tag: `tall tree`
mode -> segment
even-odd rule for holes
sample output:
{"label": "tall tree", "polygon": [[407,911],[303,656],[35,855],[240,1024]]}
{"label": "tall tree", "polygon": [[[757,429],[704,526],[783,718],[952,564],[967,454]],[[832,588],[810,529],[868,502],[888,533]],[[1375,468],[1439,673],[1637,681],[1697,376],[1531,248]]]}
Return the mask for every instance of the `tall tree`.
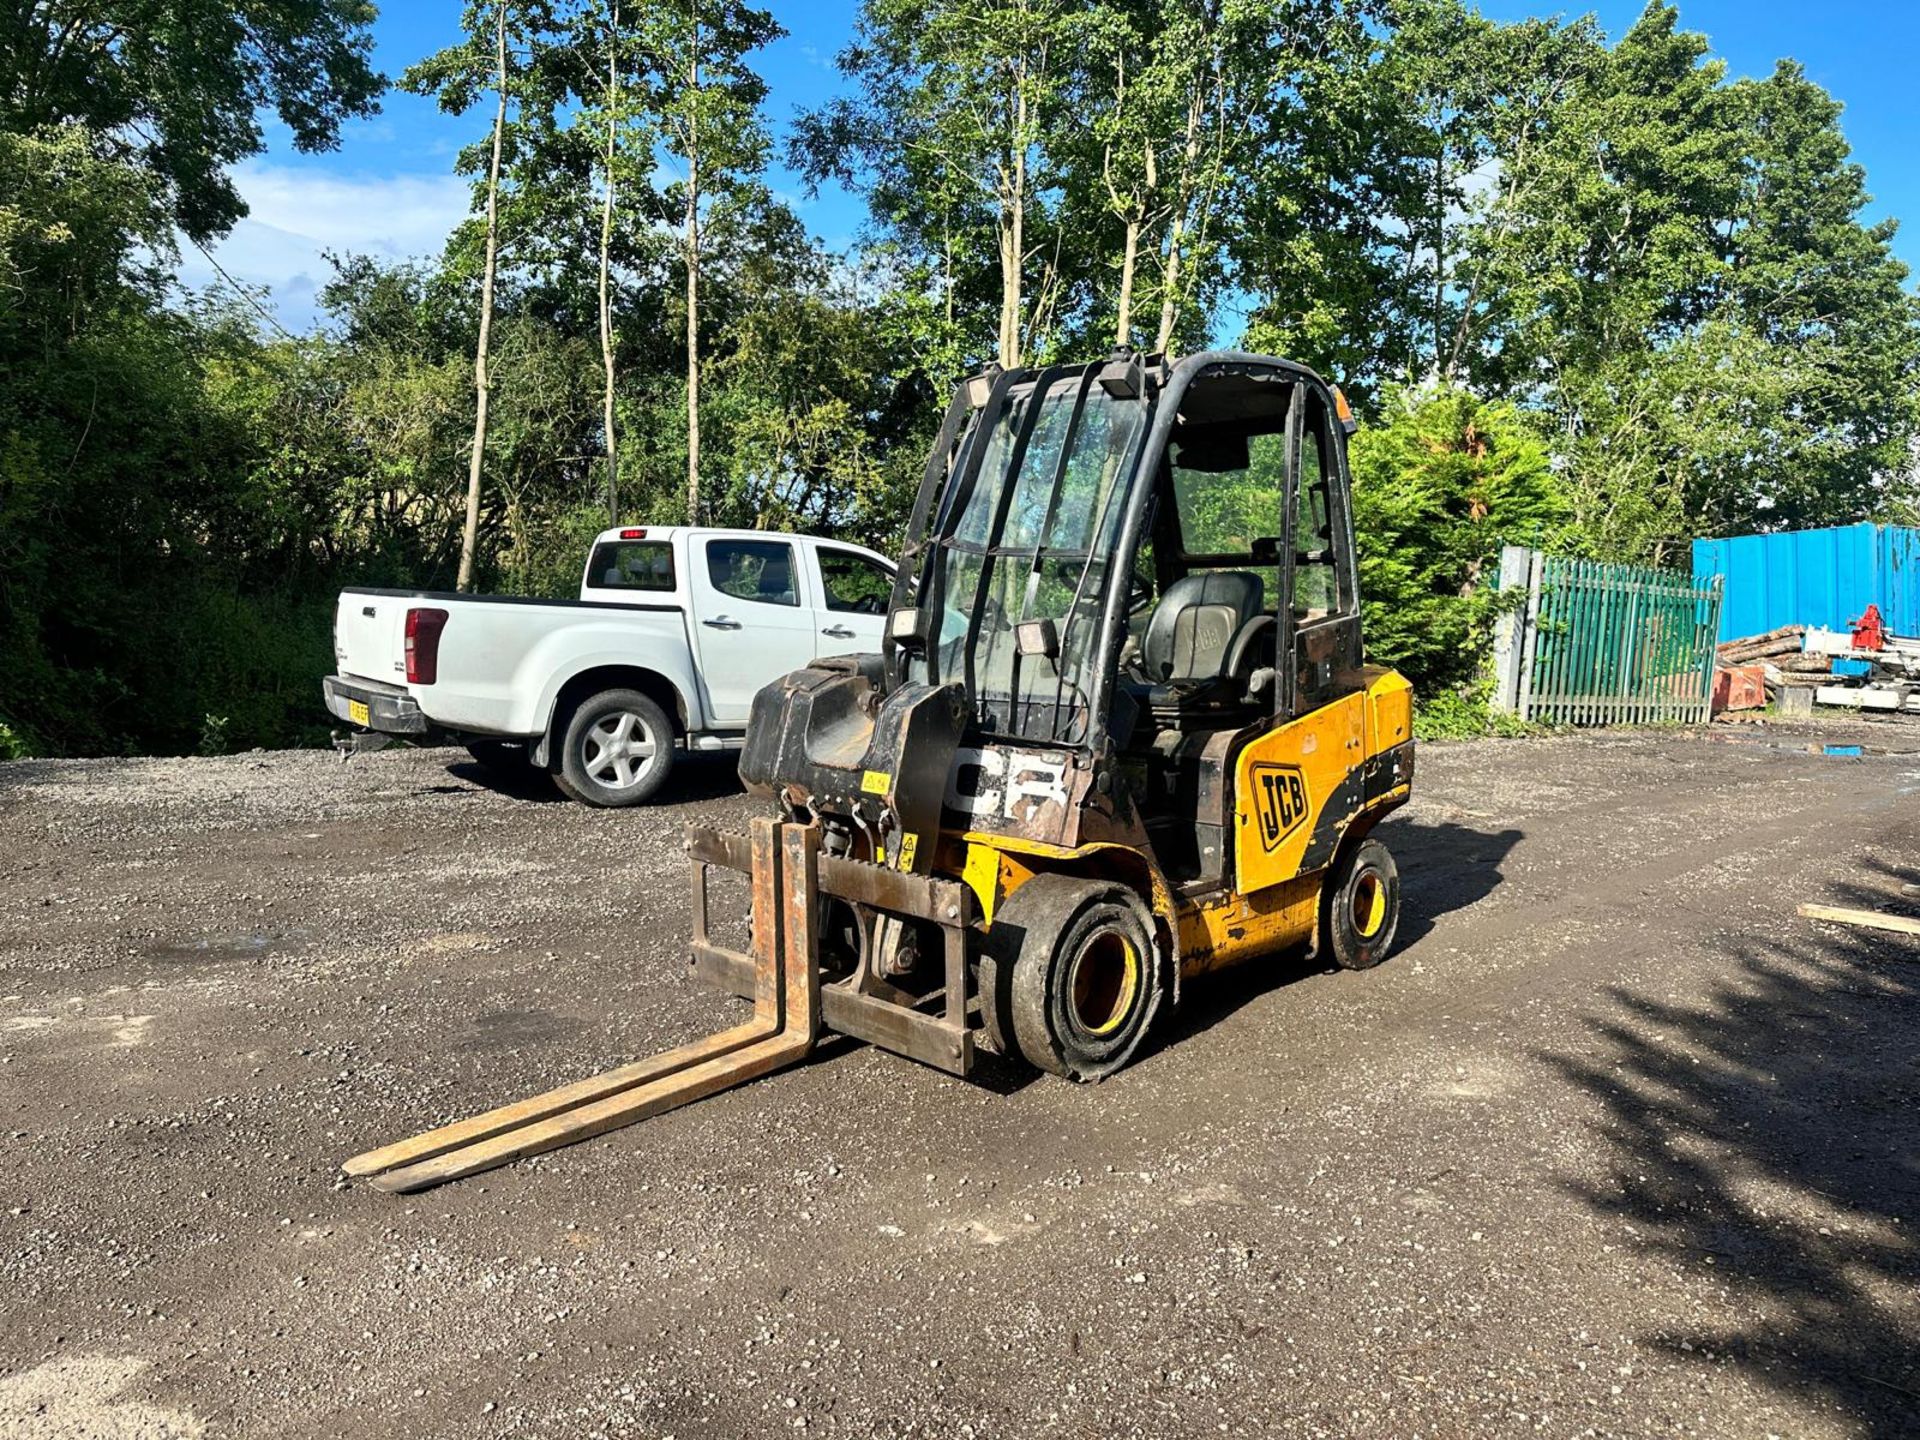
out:
{"label": "tall tree", "polygon": [[604,192],[600,236],[598,286],[598,323],[603,371],[602,421],[607,475],[606,493],[609,524],[619,523],[619,457],[616,424],[617,375],[611,289],[612,250],[620,154],[619,142],[622,122],[621,59],[625,44],[619,0],[609,0],[606,29],[605,145],[603,167]]}
{"label": "tall tree", "polygon": [[1768,78],[1734,86],[1730,119],[1747,141],[1739,200],[1719,229],[1730,251],[1720,310],[1766,346],[1771,363],[1786,380],[1785,393],[1770,419],[1773,444],[1754,448],[1739,484],[1724,487],[1700,518],[1721,530],[1880,516],[1912,493],[1913,448],[1920,410],[1920,303],[1909,286],[1909,270],[1891,254],[1898,222],[1865,223],[1866,179],[1840,128],[1841,105],[1791,61],[1782,61]]}
{"label": "tall tree", "polygon": [[262,116],[271,111],[288,127],[298,151],[334,148],[343,121],[373,113],[385,82],[370,64],[375,6],[366,0],[252,0],[241,6],[219,0],[173,0],[160,6],[133,0],[34,0],[9,6],[10,19],[0,26],[0,130],[21,133],[70,122],[85,126],[98,155],[126,161],[156,178],[174,221],[195,241],[206,242],[228,231],[247,211],[228,173],[230,166],[265,149]]}
{"label": "tall tree", "polygon": [[470,457],[464,525],[456,589],[464,592],[472,588],[480,508],[482,472],[486,447],[491,378],[489,367],[491,333],[498,254],[498,214],[501,159],[508,104],[507,13],[505,4],[495,5],[496,84],[497,100],[487,181],[484,253],[479,321],[474,363],[475,421]]}
{"label": "tall tree", "polygon": [[665,152],[681,169],[674,191],[679,210],[685,293],[686,379],[686,510],[690,524],[702,519],[700,432],[702,222],[709,208],[749,187],[764,170],[770,140],[760,111],[767,87],[750,62],[751,54],[785,34],[768,12],[734,0],[678,0],[646,10],[638,36],[656,78],[651,103],[662,124]]}
{"label": "tall tree", "polygon": [[[659,95],[660,78],[645,49],[636,21],[645,8],[618,0],[582,0],[566,19],[565,48],[575,59],[565,82],[575,98],[570,120],[537,160],[548,192],[538,224],[555,246],[575,243],[567,220],[570,186],[596,185],[592,236],[594,309],[602,372],[600,429],[605,468],[605,505],[610,524],[616,522],[621,507],[619,413],[621,354],[619,317],[633,297],[623,293],[623,281],[654,258],[653,229],[665,210],[652,182],[664,127],[649,102]],[[556,250],[552,257],[556,282],[564,293],[571,260]]]}
{"label": "tall tree", "polygon": [[1090,11],[1083,44],[1076,45],[1075,110],[1090,117],[1081,127],[1065,126],[1055,141],[1071,204],[1081,193],[1097,190],[1108,220],[1120,225],[1118,261],[1098,267],[1118,274],[1111,302],[1116,344],[1131,345],[1143,254],[1152,257],[1159,314],[1150,348],[1166,351],[1183,323],[1192,339],[1205,331],[1204,298],[1221,282],[1215,230],[1232,200],[1236,178],[1253,161],[1252,122],[1260,105],[1271,104],[1286,67],[1292,7],[1264,0],[1110,0]]}
{"label": "tall tree", "polygon": [[[456,588],[470,590],[475,572],[492,383],[490,349],[501,234],[503,160],[508,142],[510,101],[520,101],[519,129],[537,137],[552,131],[552,112],[557,100],[542,53],[555,21],[547,0],[470,0],[463,15],[464,40],[411,67],[401,79],[405,89],[436,97],[442,111],[464,114],[487,89],[493,91],[494,111],[482,180],[477,183],[477,199],[482,209],[480,293],[473,371],[475,418],[469,459],[461,553]],[[481,169],[480,157],[472,148],[462,153],[460,168],[470,173]]]}
{"label": "tall tree", "polygon": [[[940,255],[951,297],[970,301],[961,327],[986,331],[965,343],[969,355],[990,354],[1005,366],[1017,366],[1030,351],[1044,349],[1062,315],[1081,303],[1074,247],[1060,225],[1059,173],[1070,78],[1094,22],[1088,11],[1059,0],[1001,0],[984,6],[949,0],[865,0],[853,43],[840,56],[841,70],[859,86],[860,98],[837,101],[800,117],[794,156],[813,181],[832,177],[867,190],[877,221],[915,255]],[[974,294],[961,276],[982,264],[992,264],[999,282],[991,299]],[[922,208],[921,195],[938,196],[937,204]]]}
{"label": "tall tree", "polygon": [[1167,150],[1157,169],[1166,189],[1164,233],[1158,244],[1160,310],[1153,348],[1164,353],[1174,346],[1177,325],[1192,316],[1209,278],[1215,227],[1236,172],[1249,157],[1244,147],[1252,111],[1271,91],[1273,78],[1269,63],[1286,33],[1283,4],[1182,0],[1159,8],[1154,39],[1155,85],[1171,123],[1155,141]]}

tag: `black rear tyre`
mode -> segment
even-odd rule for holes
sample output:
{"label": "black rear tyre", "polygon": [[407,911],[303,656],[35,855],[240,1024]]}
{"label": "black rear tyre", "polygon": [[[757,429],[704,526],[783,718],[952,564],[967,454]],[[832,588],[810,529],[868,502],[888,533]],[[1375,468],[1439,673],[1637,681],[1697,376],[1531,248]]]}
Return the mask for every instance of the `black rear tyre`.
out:
{"label": "black rear tyre", "polygon": [[1028,881],[998,910],[988,933],[989,957],[981,977],[989,1027],[1037,1068],[1078,1081],[1100,1080],[1122,1068],[1136,1054],[1161,1006],[1163,993],[1150,913],[1138,896],[1124,886],[1046,874]]}
{"label": "black rear tyre", "polygon": [[1325,951],[1339,967],[1356,970],[1370,968],[1385,959],[1396,935],[1400,907],[1400,884],[1396,864],[1384,843],[1370,837],[1341,853],[1322,889],[1321,938]]}

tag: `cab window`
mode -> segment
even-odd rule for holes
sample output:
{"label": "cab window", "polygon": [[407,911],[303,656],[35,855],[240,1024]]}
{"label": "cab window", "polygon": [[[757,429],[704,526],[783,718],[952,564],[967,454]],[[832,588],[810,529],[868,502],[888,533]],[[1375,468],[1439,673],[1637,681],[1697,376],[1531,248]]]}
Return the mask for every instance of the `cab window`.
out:
{"label": "cab window", "polygon": [[893,585],[892,568],[854,551],[822,546],[817,553],[828,610],[880,616],[886,611]]}
{"label": "cab window", "polygon": [[595,545],[588,568],[589,584],[596,588],[657,592],[674,590],[676,585],[672,548],[664,541],[606,541]]}
{"label": "cab window", "polygon": [[758,603],[797,607],[799,602],[792,545],[783,542],[740,539],[713,539],[706,544],[709,578],[714,590],[736,599]]}
{"label": "cab window", "polygon": [[1270,612],[1276,608],[1280,574],[1275,551],[1285,482],[1286,437],[1280,431],[1251,435],[1235,428],[1219,427],[1220,433],[1191,432],[1176,438],[1169,456],[1180,542],[1182,572],[1201,560],[1201,568],[1229,568],[1254,574],[1262,584],[1263,608]]}
{"label": "cab window", "polygon": [[1350,583],[1343,585],[1347,564],[1341,518],[1334,509],[1330,482],[1335,464],[1331,417],[1324,403],[1316,396],[1309,400],[1301,450],[1301,471],[1294,515],[1295,558],[1294,606],[1297,619],[1308,622],[1350,611]]}

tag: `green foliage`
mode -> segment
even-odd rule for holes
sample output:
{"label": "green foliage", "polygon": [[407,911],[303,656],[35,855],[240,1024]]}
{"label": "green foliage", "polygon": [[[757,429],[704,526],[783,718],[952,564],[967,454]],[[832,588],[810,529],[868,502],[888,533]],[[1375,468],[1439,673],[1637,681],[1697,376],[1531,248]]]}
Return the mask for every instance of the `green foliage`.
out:
{"label": "green foliage", "polygon": [[229,166],[264,149],[263,117],[275,114],[301,152],[332,148],[344,120],[373,113],[383,80],[369,63],[374,6],[366,0],[251,0],[242,6],[215,0],[175,0],[159,5],[120,0],[69,1],[11,6],[11,21],[0,29],[0,132],[19,135],[70,125],[86,136],[96,159],[122,165],[148,182],[170,221],[201,242],[224,233],[247,212],[227,172]]}
{"label": "green foliage", "polygon": [[1425,697],[1471,681],[1483,659],[1499,599],[1488,581],[1502,543],[1525,544],[1553,550],[1564,548],[1569,511],[1543,444],[1513,407],[1485,403],[1463,390],[1407,391],[1387,399],[1383,424],[1363,429],[1351,444],[1355,525],[1360,552],[1363,634],[1371,657],[1402,669]]}
{"label": "green foliage", "polygon": [[229,750],[227,733],[229,721],[227,716],[208,713],[202,717],[202,727],[197,752],[202,756],[217,756],[227,754]]}
{"label": "green foliage", "polygon": [[1462,689],[1446,688],[1416,699],[1414,718],[1415,738],[1421,741],[1463,740],[1481,738],[1523,738],[1548,732],[1548,727],[1523,720],[1511,713],[1493,710],[1489,703],[1488,687],[1483,684]]}

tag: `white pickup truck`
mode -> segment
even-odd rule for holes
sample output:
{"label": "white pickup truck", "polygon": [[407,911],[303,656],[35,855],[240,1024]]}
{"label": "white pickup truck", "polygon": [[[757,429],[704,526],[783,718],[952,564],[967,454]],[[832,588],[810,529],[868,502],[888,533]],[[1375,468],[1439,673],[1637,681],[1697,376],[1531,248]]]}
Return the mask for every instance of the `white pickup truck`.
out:
{"label": "white pickup truck", "polygon": [[387,589],[347,589],[339,596],[333,636],[338,672],[323,681],[329,712],[360,730],[418,738],[452,736],[488,766],[533,765],[551,773],[566,794],[588,805],[611,807],[643,803],[658,792],[681,750],[722,750],[741,745],[753,696],[762,686],[818,657],[879,650],[894,564],[875,552],[848,543],[771,532],[647,526],[605,530],[592,545],[577,602]]}

